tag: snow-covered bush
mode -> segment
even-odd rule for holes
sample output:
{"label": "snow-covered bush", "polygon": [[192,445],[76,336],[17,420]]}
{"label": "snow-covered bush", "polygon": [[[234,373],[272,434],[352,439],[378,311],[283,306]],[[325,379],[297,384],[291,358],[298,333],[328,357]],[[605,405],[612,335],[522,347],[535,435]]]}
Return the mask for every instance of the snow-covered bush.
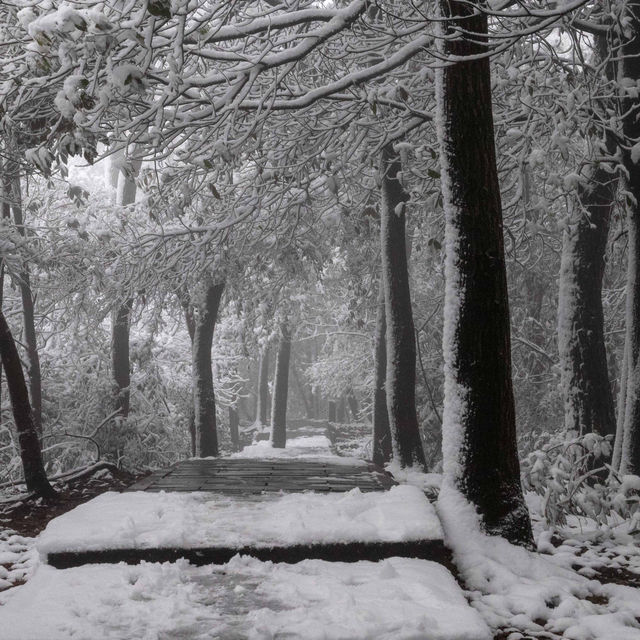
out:
{"label": "snow-covered bush", "polygon": [[611,436],[603,437],[593,433],[581,435],[571,432],[544,433],[539,436],[533,451],[523,458],[521,465],[525,490],[531,491],[541,496],[541,513],[548,526],[564,525],[568,515],[587,517],[604,527],[623,520],[632,520],[632,528],[636,528],[640,522],[640,476],[620,476],[612,470],[608,463],[611,453]]}

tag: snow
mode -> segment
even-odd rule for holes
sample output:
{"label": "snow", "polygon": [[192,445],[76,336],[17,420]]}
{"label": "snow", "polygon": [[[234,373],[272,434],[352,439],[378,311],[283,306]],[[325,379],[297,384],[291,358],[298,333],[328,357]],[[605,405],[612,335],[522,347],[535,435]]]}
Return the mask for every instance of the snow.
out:
{"label": "snow", "polygon": [[11,530],[0,531],[0,592],[28,580],[38,565],[39,561],[38,555],[34,548],[34,539],[18,535]]}
{"label": "snow", "polygon": [[125,640],[158,640],[162,638],[246,638],[257,640],[277,638],[391,640],[428,638],[432,640],[490,640],[491,634],[479,615],[469,607],[454,579],[442,566],[425,560],[392,558],[379,562],[333,563],[309,559],[294,565],[261,562],[252,558],[236,556],[227,565],[195,567],[184,561],[162,564],[120,565],[90,565],[61,571],[43,565],[28,584],[4,595],[2,613],[4,640],[112,639]]}
{"label": "snow", "polygon": [[[566,566],[566,555],[546,557],[510,544],[504,538],[487,536],[479,530],[477,513],[459,492],[446,485],[442,489],[441,498],[445,493],[444,508],[437,504],[448,546],[452,549],[456,566],[465,585],[472,605],[493,629],[506,629],[536,635],[544,631],[559,634],[574,640],[638,640],[640,636],[640,624],[636,619],[640,610],[640,598],[636,589],[589,580]],[[541,539],[541,550],[548,551],[548,539]]]}
{"label": "snow", "polygon": [[385,470],[391,474],[395,480],[401,483],[415,486],[424,491],[434,490],[436,491],[440,489],[442,482],[442,474],[436,473],[426,473],[411,467],[402,468],[398,462],[395,460],[385,465]]}
{"label": "snow", "polygon": [[580,288],[576,280],[576,273],[580,266],[581,258],[577,245],[578,237],[578,226],[584,213],[580,206],[576,205],[571,212],[566,226],[563,232],[558,301],[558,351],[560,356],[561,374],[561,387],[564,404],[564,424],[567,429],[573,429],[584,426],[583,416],[579,415],[580,409],[580,389],[575,379],[575,374],[571,354],[580,352],[580,345],[576,344],[579,339],[576,328],[576,318],[579,312],[580,298]]}
{"label": "snow", "polygon": [[259,441],[230,456],[234,458],[281,458],[285,459],[302,458],[307,459],[312,458],[314,462],[322,462],[339,465],[350,466],[367,466],[366,461],[356,458],[337,456],[332,453],[330,440],[325,435],[317,435],[313,436],[304,436],[288,439],[285,448],[274,448],[268,440]]}
{"label": "snow", "polygon": [[[444,68],[437,66],[435,79],[436,109],[435,123],[440,152],[441,185],[446,223],[444,240],[445,254],[445,291],[443,335],[444,381],[444,403],[443,408],[442,443],[444,482],[454,485],[462,478],[466,448],[463,426],[468,405],[468,391],[459,381],[456,374],[457,352],[457,336],[462,301],[465,295],[465,283],[459,265],[460,240],[458,227],[460,214],[459,204],[456,200],[452,180],[449,158],[451,154],[449,129],[452,123],[447,122]],[[437,23],[438,47],[444,48],[444,29],[441,23]]]}
{"label": "snow", "polygon": [[264,547],[320,543],[403,541],[442,538],[442,531],[434,509],[421,491],[415,487],[402,485],[385,492],[362,493],[358,488],[345,493],[301,493],[238,498],[203,492],[183,493],[107,492],[51,521],[38,539],[37,547],[42,557],[53,552],[135,548],[191,548],[219,546],[237,548],[245,546]]}

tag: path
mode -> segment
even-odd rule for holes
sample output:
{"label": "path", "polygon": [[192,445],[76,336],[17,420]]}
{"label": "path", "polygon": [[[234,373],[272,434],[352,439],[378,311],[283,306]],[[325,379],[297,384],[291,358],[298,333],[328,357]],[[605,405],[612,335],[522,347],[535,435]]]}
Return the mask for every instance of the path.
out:
{"label": "path", "polygon": [[382,469],[362,460],[334,456],[325,430],[303,425],[306,434],[290,440],[285,450],[273,450],[265,440],[248,447],[234,457],[187,460],[143,478],[123,494],[107,493],[54,520],[40,538],[39,548],[49,564],[60,569],[92,563],[126,563],[175,561],[182,557],[197,565],[226,563],[238,553],[265,561],[294,562],[310,559],[353,562],[361,560],[377,561],[389,557],[411,557],[434,560],[449,566],[450,556],[444,545],[439,521],[424,495],[414,487],[400,486]]}
{"label": "path", "polygon": [[240,495],[259,494],[263,492],[293,492],[306,491],[329,492],[344,492],[357,488],[364,492],[385,490],[396,484],[389,474],[372,464],[361,465],[341,464],[330,461],[315,461],[311,459],[284,459],[218,458],[183,461],[168,469],[156,472],[132,485],[127,491],[200,491],[220,493],[227,495]]}
{"label": "path", "polygon": [[300,639],[396,640],[427,637],[434,640],[490,640],[489,630],[478,614],[470,608],[456,582],[445,566],[449,561],[437,515],[422,491],[414,486],[396,484],[388,474],[365,461],[334,456],[326,436],[307,426],[304,434],[290,440],[285,451],[273,449],[261,441],[228,458],[189,460],[150,475],[122,493],[108,492],[51,521],[36,543],[41,562],[27,584],[0,596],[0,612],[11,631],[5,640],[92,640],[97,637],[113,640],[161,639],[232,640],[287,638]]}

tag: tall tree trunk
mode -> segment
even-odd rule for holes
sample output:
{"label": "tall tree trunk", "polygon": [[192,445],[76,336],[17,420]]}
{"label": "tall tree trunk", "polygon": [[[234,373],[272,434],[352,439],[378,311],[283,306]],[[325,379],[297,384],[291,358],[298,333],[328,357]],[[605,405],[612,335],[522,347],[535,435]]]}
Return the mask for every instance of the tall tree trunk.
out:
{"label": "tall tree trunk", "polygon": [[20,451],[26,485],[28,490],[46,498],[54,497],[56,493],[49,483],[44,467],[38,435],[36,430],[22,367],[13,337],[4,315],[0,309],[0,356],[7,380],[10,398],[20,446]]}
{"label": "tall tree trunk", "polygon": [[392,459],[392,450],[391,437],[386,399],[386,333],[385,304],[383,284],[381,280],[379,288],[375,340],[374,367],[373,430],[373,462],[381,467]]}
{"label": "tall tree trunk", "polygon": [[239,426],[239,415],[238,411],[235,406],[230,405],[228,408],[228,413],[230,436],[233,451],[240,451]]}
{"label": "tall tree trunk", "polygon": [[[127,297],[112,313],[112,333],[111,350],[114,410],[118,411],[119,418],[124,419],[128,417],[130,409],[130,351],[129,346],[131,313],[134,301],[132,297]],[[137,186],[134,179],[117,168],[112,167],[111,174],[112,185],[115,189],[115,201],[118,205],[127,206],[135,203]],[[136,172],[139,168],[139,162],[135,167]]]}
{"label": "tall tree trunk", "polygon": [[[439,68],[437,75],[437,115],[446,221],[446,281],[443,347],[445,363],[445,389],[443,431],[444,481],[441,496],[444,513],[458,492],[478,510],[486,533],[503,536],[513,543],[531,547],[533,543],[530,519],[523,497],[517,452],[514,403],[512,385],[509,312],[502,226],[502,211],[495,155],[489,58],[483,42],[487,29],[487,17],[462,0],[440,0],[441,13],[447,20],[440,24],[444,37],[441,43],[443,56],[454,58],[483,55],[478,59],[458,62]],[[472,33],[473,37],[463,38],[459,33]]]}
{"label": "tall tree trunk", "polygon": [[413,318],[409,286],[405,228],[405,208],[408,197],[398,178],[402,168],[400,158],[389,143],[383,150],[381,159],[382,187],[381,225],[382,267],[385,307],[386,333],[386,399],[393,452],[394,457],[402,467],[417,466],[427,470],[418,424],[415,401],[416,355]]}
{"label": "tall tree trunk", "polygon": [[[194,311],[188,293],[181,289],[177,294],[184,312],[185,322],[190,340],[192,352],[193,354],[193,347],[195,332],[195,322]],[[195,411],[194,401],[189,403],[188,424],[188,428],[190,440],[190,448],[191,456],[195,458],[197,449],[196,444]]]}
{"label": "tall tree trunk", "polygon": [[627,393],[628,371],[627,347],[625,343],[619,378],[620,379],[617,403],[616,428],[616,432],[611,463],[613,471],[619,471],[622,457],[622,448],[624,436],[625,410]]}
{"label": "tall tree trunk", "polygon": [[610,217],[615,197],[616,177],[601,168],[596,168],[591,173],[588,187],[579,189],[579,205],[572,221],[564,232],[561,264],[558,315],[558,340],[565,411],[565,428],[574,430],[581,434],[593,432],[604,436],[615,434],[615,411],[608,372],[604,334],[604,317],[601,294]]}
{"label": "tall tree trunk", "polygon": [[343,424],[346,422],[346,405],[344,396],[341,396],[337,404],[337,408],[336,415],[338,423]]}
{"label": "tall tree trunk", "polygon": [[274,380],[274,385],[271,420],[271,443],[274,448],[284,448],[286,445],[286,419],[288,395],[288,382],[291,347],[291,337],[289,328],[286,322],[281,324],[280,329],[280,336],[276,361]]}
{"label": "tall tree trunk", "polygon": [[[11,218],[11,182],[5,170],[7,161],[5,160],[0,167],[0,189],[2,194],[1,211],[1,216],[4,220]],[[2,308],[4,297],[5,265],[3,257],[0,261],[0,311]],[[2,380],[3,368],[0,366],[0,424],[2,424]]]}
{"label": "tall tree trunk", "polygon": [[328,421],[334,423],[337,421],[337,406],[335,401],[333,400],[329,400],[328,403]]}
{"label": "tall tree trunk", "polygon": [[346,398],[353,421],[356,422],[359,420],[360,416],[359,406],[357,398],[353,389],[349,388],[346,394]]}
{"label": "tall tree trunk", "polygon": [[313,409],[312,404],[309,400],[306,393],[304,382],[301,377],[298,369],[293,362],[291,366],[294,377],[298,391],[298,394],[302,400],[305,410],[305,414],[309,419],[313,419]]}
{"label": "tall tree trunk", "polygon": [[[635,206],[629,206],[627,210],[628,243],[626,307],[626,338],[625,342],[626,374],[626,396],[622,443],[620,454],[620,473],[640,475],[640,164],[631,157],[631,152],[627,148],[623,153],[623,160],[627,175],[628,187],[636,202]],[[622,76],[636,80],[640,78],[640,0],[629,0],[626,6],[628,36],[624,37],[621,51],[622,55]],[[626,144],[630,147],[640,143],[640,100],[627,96],[622,102],[623,121],[622,128]]]}
{"label": "tall tree trunk", "polygon": [[[35,304],[30,282],[30,274],[29,265],[25,262],[18,276],[19,287],[21,295],[23,315],[23,326],[29,384],[29,393],[31,401],[33,419],[36,430],[40,435],[42,431],[42,385],[40,364],[35,325]],[[11,163],[8,170],[11,187],[11,206],[13,213],[14,222],[18,231],[22,237],[27,237],[23,218],[21,184],[19,167],[17,163]]]}
{"label": "tall tree trunk", "polygon": [[269,397],[268,381],[269,371],[269,347],[267,345],[260,353],[258,371],[256,406],[256,423],[262,427],[267,426],[267,417]]}
{"label": "tall tree trunk", "polygon": [[194,410],[194,416],[196,439],[196,456],[201,457],[218,456],[218,444],[216,422],[216,408],[213,381],[211,352],[213,336],[225,283],[217,284],[208,283],[205,287],[200,300],[196,302],[197,316],[195,320],[195,327],[193,343]]}
{"label": "tall tree trunk", "polygon": [[[564,232],[560,276],[558,312],[558,340],[565,411],[565,428],[576,431],[581,434],[593,432],[603,436],[614,434],[616,429],[613,397],[608,372],[604,333],[604,315],[601,294],[608,234],[618,181],[613,167],[598,163],[587,168],[587,184],[580,185],[571,220]],[[604,145],[607,154],[613,156],[617,147],[614,137],[608,132]],[[602,56],[607,56],[605,39],[599,36],[596,40]],[[606,64],[606,74],[609,81],[616,77],[611,64]],[[594,153],[602,156],[601,148],[595,148]]]}
{"label": "tall tree trunk", "polygon": [[113,312],[112,323],[112,341],[111,346],[112,374],[114,385],[114,410],[117,410],[119,418],[127,418],[130,408],[130,352],[129,348],[130,330],[130,316],[133,304],[133,298],[129,298]]}

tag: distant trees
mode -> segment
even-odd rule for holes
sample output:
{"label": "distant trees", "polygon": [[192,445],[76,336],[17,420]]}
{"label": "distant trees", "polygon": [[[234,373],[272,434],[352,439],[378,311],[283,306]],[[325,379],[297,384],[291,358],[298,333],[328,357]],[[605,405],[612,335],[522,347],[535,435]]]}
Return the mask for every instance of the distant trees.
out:
{"label": "distant trees", "polygon": [[271,420],[271,433],[270,440],[274,448],[284,448],[286,444],[286,425],[289,379],[289,373],[291,353],[291,332],[287,319],[280,323],[280,331],[275,368]]}
{"label": "distant trees", "polygon": [[269,373],[269,348],[267,344],[260,352],[258,362],[258,371],[256,401],[256,415],[255,422],[262,427],[267,424],[267,413],[269,397],[268,379]]}

